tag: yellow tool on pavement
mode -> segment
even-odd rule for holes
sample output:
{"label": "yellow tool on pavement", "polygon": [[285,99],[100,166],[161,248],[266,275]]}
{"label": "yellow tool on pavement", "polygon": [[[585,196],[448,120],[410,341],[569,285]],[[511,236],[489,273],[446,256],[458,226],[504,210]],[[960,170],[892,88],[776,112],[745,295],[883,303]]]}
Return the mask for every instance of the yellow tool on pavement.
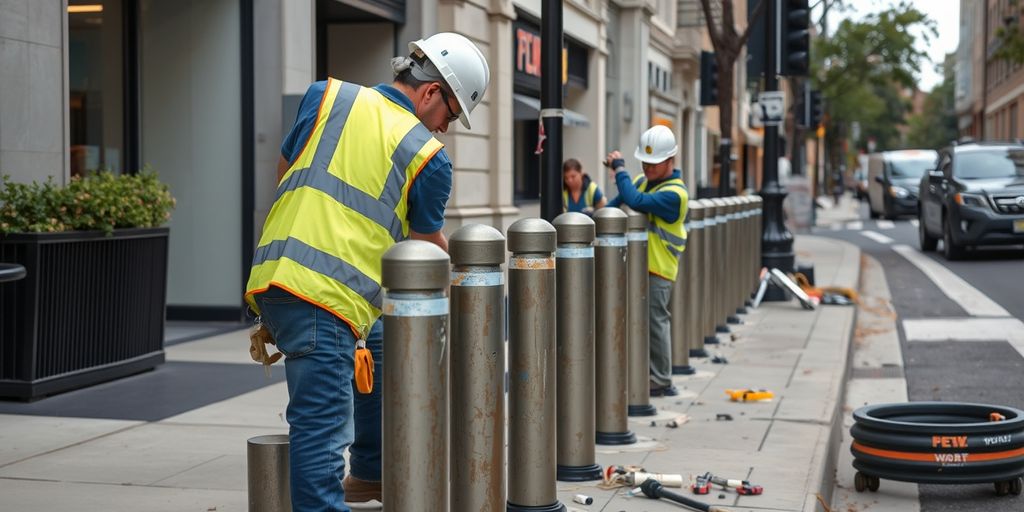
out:
{"label": "yellow tool on pavement", "polygon": [[728,389],[724,391],[730,396],[731,401],[753,401],[768,400],[773,398],[774,394],[770,391],[763,389],[756,390],[754,389],[738,389],[736,390]]}

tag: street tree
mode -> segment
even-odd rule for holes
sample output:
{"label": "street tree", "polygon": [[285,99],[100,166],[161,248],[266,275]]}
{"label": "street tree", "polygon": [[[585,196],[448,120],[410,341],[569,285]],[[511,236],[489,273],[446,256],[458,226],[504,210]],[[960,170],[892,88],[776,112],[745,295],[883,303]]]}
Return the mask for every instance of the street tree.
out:
{"label": "street tree", "polygon": [[907,137],[907,147],[938,149],[956,139],[958,134],[954,101],[955,81],[951,72],[947,68],[943,82],[934,87],[925,99],[922,112],[911,116],[908,121],[909,131]]}

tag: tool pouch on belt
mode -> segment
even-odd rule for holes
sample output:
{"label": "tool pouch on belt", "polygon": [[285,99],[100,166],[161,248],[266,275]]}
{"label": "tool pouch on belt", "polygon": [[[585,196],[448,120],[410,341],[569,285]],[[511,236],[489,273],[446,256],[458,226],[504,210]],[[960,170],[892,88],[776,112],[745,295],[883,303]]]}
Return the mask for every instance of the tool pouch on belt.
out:
{"label": "tool pouch on belt", "polygon": [[257,317],[256,322],[250,330],[250,340],[251,344],[249,350],[250,356],[255,362],[263,364],[269,375],[269,366],[281,359],[284,355],[280,352],[276,352],[272,355],[268,353],[267,345],[276,345],[276,342],[267,328],[266,328]]}
{"label": "tool pouch on belt", "polygon": [[374,362],[372,354],[366,346],[365,340],[359,339],[356,344],[354,374],[357,389],[360,394],[368,394],[373,391],[374,381]]}

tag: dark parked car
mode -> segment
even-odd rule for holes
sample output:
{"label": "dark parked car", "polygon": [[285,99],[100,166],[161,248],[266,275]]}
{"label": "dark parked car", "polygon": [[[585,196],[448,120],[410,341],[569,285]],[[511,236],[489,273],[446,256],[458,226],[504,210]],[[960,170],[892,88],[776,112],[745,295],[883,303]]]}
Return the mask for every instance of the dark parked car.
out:
{"label": "dark parked car", "polygon": [[920,183],[919,238],[921,251],[935,250],[939,237],[943,240],[944,254],[947,259],[960,259],[968,246],[1024,244],[1024,145],[1015,143],[967,143],[946,148],[941,151],[937,169],[930,171],[923,176]]}
{"label": "dark parked car", "polygon": [[919,182],[927,170],[936,168],[937,154],[934,150],[911,149],[907,150],[886,151],[869,155],[868,162],[867,190],[870,218],[884,217],[891,220],[901,215],[916,215],[918,211]]}

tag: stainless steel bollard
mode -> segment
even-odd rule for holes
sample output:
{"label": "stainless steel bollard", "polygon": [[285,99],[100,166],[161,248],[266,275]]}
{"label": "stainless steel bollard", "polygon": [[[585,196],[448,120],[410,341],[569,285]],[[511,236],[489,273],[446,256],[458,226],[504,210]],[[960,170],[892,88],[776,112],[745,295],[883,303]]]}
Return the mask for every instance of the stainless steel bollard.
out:
{"label": "stainless steel bollard", "polygon": [[451,429],[450,451],[451,459],[450,495],[452,512],[501,511],[505,506],[505,411],[504,388],[505,360],[504,331],[504,275],[500,266],[505,261],[505,238],[497,229],[480,224],[469,224],[458,229],[451,237],[449,243],[452,264],[450,297],[451,301],[450,331]]}
{"label": "stainless steel bollard", "polygon": [[554,227],[543,219],[531,218],[516,221],[508,228],[508,247],[512,254],[509,263],[510,334],[509,345],[509,454],[507,511],[561,511],[565,508],[556,498],[556,384],[555,380],[556,298],[555,260],[552,253],[556,250],[556,232]]}
{"label": "stainless steel bollard", "polygon": [[692,273],[693,261],[691,239],[692,233],[696,232],[692,209],[693,202],[689,202],[688,207],[688,215],[684,225],[687,235],[687,248],[679,257],[679,265],[678,276],[669,305],[672,316],[671,329],[672,351],[672,375],[689,375],[695,373],[695,368],[689,363],[690,353],[688,332],[690,331],[693,320],[690,314],[692,300],[690,296],[695,284]]}
{"label": "stainless steel bollard", "polygon": [[739,276],[737,290],[738,305],[736,314],[747,314],[749,302],[751,275],[750,271],[751,263],[751,256],[753,252],[751,227],[752,221],[752,199],[748,196],[740,196],[740,244],[742,248],[742,257],[740,261]]}
{"label": "stainless steel bollard", "polygon": [[286,434],[257,436],[247,440],[247,448],[248,512],[288,512],[292,510],[290,497],[289,438]]}
{"label": "stainless steel bollard", "polygon": [[[714,268],[714,277],[711,292],[716,307],[714,317],[716,333],[728,333],[727,314],[727,299],[725,282],[726,266],[726,241],[728,225],[726,202],[723,198],[714,198],[710,200],[715,204],[716,219],[714,241],[714,256],[712,261]],[[711,343],[716,345],[719,341],[715,336]]]}
{"label": "stainless steel bollard", "polygon": [[449,300],[446,294],[450,278],[449,257],[442,249],[430,242],[410,240],[398,243],[389,249],[382,258],[382,283],[386,291],[383,302],[384,342],[388,352],[388,370],[384,375],[382,458],[385,462],[382,473],[382,498],[389,512],[448,510],[448,487],[445,477],[449,472],[448,352],[446,348]]}
{"label": "stainless steel bollard", "polygon": [[755,293],[759,285],[761,268],[763,268],[762,259],[763,213],[763,199],[759,196],[755,195],[751,197],[753,203],[752,224],[754,244],[754,249],[752,257],[753,266],[751,270],[752,272],[752,281],[753,293]]}
{"label": "stainless steel bollard", "polygon": [[692,200],[689,204],[689,213],[693,229],[688,235],[687,244],[687,251],[690,255],[688,261],[692,263],[687,270],[686,277],[688,282],[692,281],[693,285],[686,294],[687,300],[687,315],[690,320],[686,328],[687,345],[690,357],[709,357],[704,345],[704,337],[707,324],[705,320],[710,305],[706,293],[709,276],[706,260],[707,242],[709,229],[706,223],[707,209],[705,200]]}
{"label": "stainless steel bollard", "polygon": [[628,430],[628,375],[626,333],[627,308],[626,304],[627,290],[626,264],[627,242],[625,235],[627,224],[627,216],[621,209],[608,207],[599,210],[593,215],[596,225],[595,256],[596,319],[596,443],[606,445],[632,444],[636,442],[635,434]]}
{"label": "stainless steel bollard", "polygon": [[649,296],[648,237],[647,233],[648,221],[646,214],[627,210],[627,326],[628,378],[628,416],[652,416],[657,414],[657,408],[650,404],[650,319]]}
{"label": "stainless steel bollard", "polygon": [[595,367],[594,344],[595,314],[594,281],[594,252],[595,224],[591,218],[581,213],[570,212],[559,215],[553,222],[557,232],[556,266],[557,294],[557,323],[557,481],[581,481],[602,480],[602,467],[596,464],[595,445]]}
{"label": "stainless steel bollard", "polygon": [[726,238],[726,270],[724,282],[726,295],[725,311],[728,324],[739,324],[740,320],[736,312],[737,306],[741,301],[737,293],[741,266],[740,262],[743,255],[742,248],[739,243],[741,226],[740,222],[739,207],[740,202],[738,197],[733,196],[725,198],[727,223]]}

